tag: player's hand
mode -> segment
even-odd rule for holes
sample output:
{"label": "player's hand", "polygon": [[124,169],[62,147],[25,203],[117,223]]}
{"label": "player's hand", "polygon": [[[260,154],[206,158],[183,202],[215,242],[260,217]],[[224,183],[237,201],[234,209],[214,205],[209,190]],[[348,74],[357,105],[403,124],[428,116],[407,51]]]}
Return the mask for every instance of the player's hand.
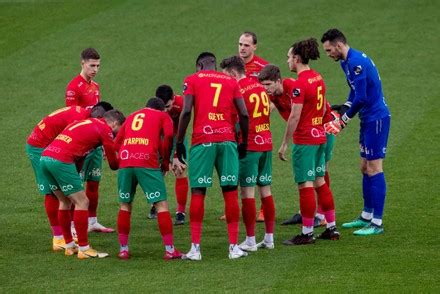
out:
{"label": "player's hand", "polygon": [[186,165],[186,148],[183,142],[181,143],[177,143],[176,146],[176,154],[178,159],[182,164]]}
{"label": "player's hand", "polygon": [[246,157],[247,151],[247,143],[242,143],[244,142],[240,143],[237,147],[239,159],[242,159]]}
{"label": "player's hand", "polygon": [[343,105],[332,105],[331,108],[332,110],[336,111],[339,115],[340,116],[344,115],[346,111],[351,107],[345,104],[341,104]]}
{"label": "player's hand", "polygon": [[339,122],[339,123],[341,127],[341,128],[345,128],[351,119],[345,114],[347,113],[344,113],[341,117],[340,121]]}
{"label": "player's hand", "polygon": [[173,158],[172,170],[174,175],[177,176],[182,176],[187,167],[186,165],[181,163],[177,158]]}
{"label": "player's hand", "polygon": [[341,128],[340,124],[338,120],[334,120],[324,124],[325,132],[329,134],[332,134],[336,136],[341,130]]}
{"label": "player's hand", "polygon": [[288,146],[287,145],[287,144],[283,142],[281,145],[281,146],[278,151],[278,155],[281,160],[283,161],[287,161],[287,157],[286,159],[285,154]]}

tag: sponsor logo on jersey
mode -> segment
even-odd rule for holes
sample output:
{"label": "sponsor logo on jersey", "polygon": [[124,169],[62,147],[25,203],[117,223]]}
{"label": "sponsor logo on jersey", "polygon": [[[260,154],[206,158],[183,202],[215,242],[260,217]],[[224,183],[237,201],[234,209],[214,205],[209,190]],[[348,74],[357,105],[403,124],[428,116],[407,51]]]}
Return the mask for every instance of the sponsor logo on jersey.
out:
{"label": "sponsor logo on jersey", "polygon": [[120,153],[120,159],[123,160],[128,160],[132,159],[139,160],[149,160],[150,158],[149,153],[137,152],[128,152],[130,151],[123,149]]}
{"label": "sponsor logo on jersey", "polygon": [[355,66],[353,69],[355,75],[357,75],[361,74],[362,70],[363,70],[361,65],[357,65],[359,66]]}
{"label": "sponsor logo on jersey", "polygon": [[300,94],[300,89],[298,88],[294,88],[296,89],[293,89],[292,93],[293,97],[298,97]]}

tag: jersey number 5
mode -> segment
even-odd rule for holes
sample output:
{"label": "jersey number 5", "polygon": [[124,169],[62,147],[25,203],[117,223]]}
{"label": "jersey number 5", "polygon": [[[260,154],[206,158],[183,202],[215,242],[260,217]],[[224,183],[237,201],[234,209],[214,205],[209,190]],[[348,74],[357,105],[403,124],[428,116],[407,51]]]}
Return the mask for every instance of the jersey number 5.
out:
{"label": "jersey number 5", "polygon": [[317,110],[320,110],[323,106],[323,102],[324,98],[322,92],[322,86],[318,86],[317,89],[317,97],[318,101],[317,106]]}

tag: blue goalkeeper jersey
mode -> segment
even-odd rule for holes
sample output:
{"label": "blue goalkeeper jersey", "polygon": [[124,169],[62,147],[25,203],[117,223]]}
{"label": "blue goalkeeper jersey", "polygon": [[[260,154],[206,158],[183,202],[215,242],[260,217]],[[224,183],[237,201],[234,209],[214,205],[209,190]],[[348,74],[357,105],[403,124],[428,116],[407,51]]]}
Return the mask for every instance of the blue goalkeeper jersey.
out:
{"label": "blue goalkeeper jersey", "polygon": [[343,70],[350,88],[349,96],[346,104],[351,106],[346,113],[348,117],[353,118],[359,111],[359,117],[362,122],[368,122],[380,119],[390,115],[390,113],[383,94],[380,77],[377,68],[371,59],[363,52],[350,48],[348,52],[346,60],[341,60],[340,64]]}

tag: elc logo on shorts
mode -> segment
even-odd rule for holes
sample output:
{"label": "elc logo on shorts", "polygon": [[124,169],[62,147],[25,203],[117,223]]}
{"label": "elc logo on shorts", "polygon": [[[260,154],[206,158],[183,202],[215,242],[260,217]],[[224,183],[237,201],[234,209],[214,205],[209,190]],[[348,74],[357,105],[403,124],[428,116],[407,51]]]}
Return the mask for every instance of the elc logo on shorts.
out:
{"label": "elc logo on shorts", "polygon": [[61,186],[61,191],[63,192],[67,192],[73,189],[73,185],[69,184],[67,185]]}
{"label": "elc logo on shorts", "polygon": [[220,179],[222,183],[223,182],[235,182],[237,179],[238,178],[234,175],[222,175]]}
{"label": "elc logo on shorts", "polygon": [[311,176],[315,176],[315,172],[312,170],[308,170],[307,175],[311,177]]}
{"label": "elc logo on shorts", "polygon": [[267,174],[263,174],[265,175],[261,175],[259,178],[259,181],[262,182],[271,182],[272,180],[272,176]]}
{"label": "elc logo on shorts", "polygon": [[121,191],[119,191],[119,198],[123,200],[126,199],[130,199],[130,193],[126,192],[128,193],[124,193]]}
{"label": "elc logo on shorts", "polygon": [[257,177],[253,175],[250,177],[248,177],[245,179],[246,183],[256,183],[257,179]]}
{"label": "elc logo on shorts", "polygon": [[202,176],[204,177],[199,177],[197,180],[199,184],[212,184],[212,177]]}
{"label": "elc logo on shorts", "polygon": [[101,169],[97,168],[94,168],[90,171],[89,175],[96,177],[102,176],[101,175]]}
{"label": "elc logo on shorts", "polygon": [[42,184],[38,184],[40,185],[37,185],[39,190],[42,191],[44,190],[44,185]]}
{"label": "elc logo on shorts", "polygon": [[50,184],[50,188],[52,191],[59,190],[59,188],[55,185]]}
{"label": "elc logo on shorts", "polygon": [[145,193],[146,198],[149,200],[153,200],[159,198],[160,198],[161,194],[159,191],[155,191],[157,192],[147,193]]}

